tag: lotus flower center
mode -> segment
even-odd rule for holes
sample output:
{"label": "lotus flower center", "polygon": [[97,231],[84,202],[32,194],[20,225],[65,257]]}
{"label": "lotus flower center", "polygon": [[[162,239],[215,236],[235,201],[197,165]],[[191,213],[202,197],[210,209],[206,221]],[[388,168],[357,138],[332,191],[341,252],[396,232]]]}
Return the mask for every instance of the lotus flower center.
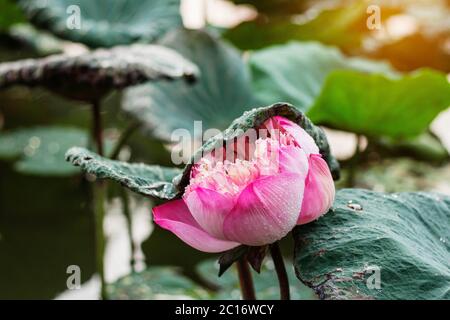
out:
{"label": "lotus flower center", "polygon": [[253,181],[262,176],[267,176],[276,174],[279,170],[279,148],[293,143],[292,139],[282,132],[277,139],[269,138],[260,138],[256,140],[253,150],[247,160],[241,156],[237,155],[236,159],[227,160],[219,159],[213,155],[209,154],[201,159],[192,169],[190,185],[186,189],[186,195],[197,187],[200,187],[214,190],[223,194],[234,195],[238,194],[249,184]]}

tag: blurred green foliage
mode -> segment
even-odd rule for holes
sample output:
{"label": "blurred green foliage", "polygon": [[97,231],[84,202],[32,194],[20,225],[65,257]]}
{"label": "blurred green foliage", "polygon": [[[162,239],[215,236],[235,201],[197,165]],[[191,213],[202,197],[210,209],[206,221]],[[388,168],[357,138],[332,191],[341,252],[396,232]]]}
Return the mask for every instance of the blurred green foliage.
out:
{"label": "blurred green foliage", "polygon": [[15,0],[0,0],[0,32],[4,32],[11,26],[16,23],[24,22],[26,20],[22,12],[18,7]]}
{"label": "blurred green foliage", "polygon": [[[170,83],[150,83],[127,91],[121,107],[121,94],[115,93],[105,98],[102,114],[107,139],[114,140],[130,121],[121,114],[122,109],[145,127],[143,131],[135,132],[128,142],[128,161],[171,166],[170,152],[161,140],[169,140],[172,130],[182,127],[192,129],[193,120],[202,120],[205,128],[223,129],[246,110],[282,100],[294,104],[304,111],[312,106],[309,116],[319,123],[369,137],[369,147],[354,180],[357,186],[391,192],[407,190],[448,190],[449,166],[436,167],[435,163],[448,161],[448,152],[436,138],[426,131],[438,113],[450,106],[449,87],[445,74],[450,71],[448,5],[442,6],[443,1],[429,1],[417,10],[416,1],[382,1],[382,23],[384,29],[391,17],[407,16],[414,19],[418,29],[400,38],[386,38],[366,26],[368,1],[236,0],[232,2],[254,5],[259,13],[256,19],[242,24],[225,32],[223,37],[241,49],[253,51],[244,55],[215,34],[204,31],[170,30],[181,25],[178,0],[126,0],[122,6],[103,1],[87,1],[50,0],[50,6],[38,7],[39,1],[21,0],[21,4],[34,24],[54,34],[45,34],[27,24],[23,15],[12,0],[0,0],[0,61],[51,54],[67,48],[57,36],[94,47],[154,41],[175,49],[197,64],[203,74],[194,86],[178,81]],[[71,102],[38,89],[15,88],[0,92],[0,108],[2,123],[0,137],[0,255],[7,263],[0,265],[0,298],[51,298],[66,289],[66,267],[73,263],[82,267],[82,281],[86,282],[94,273],[93,226],[89,183],[72,174],[80,171],[64,162],[63,153],[73,145],[89,146],[86,132],[90,126],[89,107],[80,103]],[[408,210],[404,211],[395,195],[371,196],[362,191],[346,192],[339,195],[336,208],[316,223],[306,227],[305,232],[318,228],[314,240],[298,260],[300,273],[314,280],[318,274],[348,275],[351,280],[340,283],[326,282],[320,297],[338,297],[335,293],[366,295],[352,272],[359,276],[365,262],[383,265],[394,256],[396,269],[404,270],[407,264],[421,266],[421,270],[405,270],[409,279],[424,274],[419,293],[388,267],[388,277],[403,289],[388,287],[374,293],[377,298],[405,297],[410,292],[423,297],[440,298],[444,296],[441,286],[445,286],[448,233],[439,226],[446,226],[448,214],[442,219],[444,201],[419,196],[404,200],[425,212],[433,225],[426,226]],[[156,227],[142,247],[150,266],[147,270],[124,277],[108,287],[111,298],[126,299],[146,299],[174,297],[201,298],[240,298],[237,277],[232,270],[220,278],[216,278],[217,268],[211,260],[200,262],[210,256],[187,247],[173,235]],[[254,274],[258,297],[278,299],[278,290],[272,266],[268,260],[261,275]],[[80,4],[84,17],[82,30],[66,28],[67,5]],[[290,267],[291,295],[295,298],[316,298],[311,290],[294,278]],[[351,248],[352,256],[347,259],[348,244],[341,234],[363,235]],[[417,232],[409,232],[408,222],[421,228],[421,234],[435,234],[417,244]],[[360,234],[337,230],[340,223],[360,226]],[[363,205],[362,212],[352,212],[347,200]],[[410,71],[425,67],[436,69],[402,74],[396,71]],[[387,158],[407,155],[426,161]],[[404,219],[392,218],[389,214],[398,210]],[[110,186],[110,196],[117,195],[117,186]],[[389,60],[393,66],[368,60]],[[325,243],[315,241],[332,233]],[[414,255],[413,247],[420,251],[420,256]],[[134,178],[139,179],[140,171],[136,169]],[[305,258],[313,263],[303,266]],[[405,234],[392,236],[399,230]],[[387,247],[391,254],[383,256]],[[334,269],[344,266],[342,273]]]}
{"label": "blurred green foliage", "polygon": [[410,138],[423,133],[438,114],[450,106],[450,84],[444,74],[430,70],[424,70],[397,78],[390,78],[380,75],[370,75],[349,71],[334,71],[328,78],[319,97],[308,113],[313,121],[333,128],[365,135],[371,137],[377,137],[388,136],[394,138]]}
{"label": "blurred green foliage", "polygon": [[179,10],[180,0],[126,0],[113,2],[108,0],[49,0],[45,1],[25,0],[18,0],[19,4],[31,22],[41,28],[47,29],[59,37],[76,42],[80,42],[92,47],[110,47],[122,44],[130,44],[137,41],[148,42],[153,42],[169,30],[180,26],[182,22]]}
{"label": "blurred green foliage", "polygon": [[282,101],[290,102],[302,111],[307,112],[319,95],[327,78],[332,71],[339,70],[355,70],[367,73],[380,73],[392,76],[395,72],[388,64],[372,61],[368,59],[347,57],[334,47],[324,45],[318,42],[301,42],[293,41],[286,44],[274,46],[265,49],[257,50],[251,53],[248,62],[252,78],[252,88],[259,101],[265,104],[270,104]]}

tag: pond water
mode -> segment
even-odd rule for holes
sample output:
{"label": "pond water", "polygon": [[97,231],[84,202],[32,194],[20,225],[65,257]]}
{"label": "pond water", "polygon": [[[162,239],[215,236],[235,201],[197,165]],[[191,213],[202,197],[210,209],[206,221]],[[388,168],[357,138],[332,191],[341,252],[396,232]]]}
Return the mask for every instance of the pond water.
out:
{"label": "pond water", "polygon": [[[99,285],[95,272],[94,229],[90,185],[79,175],[68,177],[36,177],[15,172],[10,162],[0,161],[0,299],[27,299],[80,298],[93,299],[97,297]],[[68,101],[41,89],[12,88],[0,93],[0,132],[17,128],[57,124],[89,129],[90,123],[90,111],[88,106]],[[139,246],[135,255],[138,270],[150,265],[167,265],[178,266],[189,276],[195,279],[194,267],[199,261],[211,257],[188,247],[169,232],[153,227],[151,220],[151,202],[136,195],[133,199],[133,240]],[[423,189],[449,193],[450,165],[438,169],[423,163],[423,168],[409,162],[401,162],[390,165],[385,163],[365,172],[359,186],[375,189],[377,185],[387,186],[382,191],[391,191]],[[122,212],[116,184],[109,184],[110,196],[105,224],[105,231],[108,238],[105,259],[107,281],[111,282],[130,272],[130,245],[126,219]],[[137,133],[130,139],[131,161],[170,165],[170,157],[162,144]],[[127,121],[119,111],[120,94],[114,94],[103,102],[105,128],[123,129]],[[81,290],[67,291],[67,268],[72,265],[80,266],[83,286]],[[435,130],[441,133],[448,147],[450,133],[448,129],[449,110],[435,122]],[[3,50],[0,40],[0,62],[29,56],[28,52]],[[288,236],[282,243],[285,254],[292,252],[292,239]],[[343,145],[349,144],[349,138],[332,146],[335,152],[340,150]],[[381,177],[390,178],[380,183]],[[416,173],[410,175],[414,167]]]}
{"label": "pond water", "polygon": [[[0,299],[73,299],[77,298],[94,299],[98,296],[99,282],[95,274],[94,227],[90,199],[89,185],[79,177],[65,178],[44,178],[25,176],[14,172],[4,162],[0,167],[0,255],[2,263],[0,265]],[[138,247],[134,256],[137,261],[136,267],[139,271],[147,265],[168,265],[181,267],[184,272],[195,280],[194,268],[201,260],[212,257],[188,247],[172,234],[159,228],[155,228],[151,222],[151,202],[140,197],[133,197],[133,238]],[[122,206],[118,198],[113,198],[108,203],[104,226],[107,239],[105,258],[106,280],[111,282],[131,272],[130,262],[131,252],[126,219],[122,212]],[[82,286],[81,290],[67,290],[67,267],[75,264],[81,268]],[[290,247],[291,237],[283,245],[286,252],[293,252]]]}
{"label": "pond water", "polygon": [[[35,299],[54,298],[66,290],[67,266],[78,265],[81,269],[82,282],[86,282],[93,277],[95,270],[94,231],[93,218],[90,202],[90,185],[80,177],[39,177],[21,174],[14,171],[11,162],[0,161],[0,260],[0,299],[17,298],[30,298]],[[0,110],[4,119],[3,131],[17,128],[56,124],[85,128],[89,127],[89,107],[66,101],[43,90],[35,89],[14,88],[0,93]],[[142,227],[136,230],[135,238],[142,242],[143,254],[151,264],[169,264],[182,266],[192,273],[193,265],[203,256],[188,248],[167,232],[158,229],[150,235],[151,226],[150,205],[147,201],[132,213],[139,222],[134,224]],[[107,248],[106,265],[106,273],[110,282],[129,272],[129,243],[126,222],[121,212],[121,204],[113,200],[105,222],[105,230],[111,234],[110,243]],[[133,140],[133,161],[168,164],[168,156],[162,145],[137,134]],[[121,119],[110,118],[107,114],[115,114],[119,99],[117,94],[104,102],[106,128],[121,127]],[[95,297],[90,290],[83,298]],[[143,212],[140,208],[146,208],[144,223],[142,222]]]}
{"label": "pond water", "polygon": [[[43,177],[27,175],[15,172],[11,161],[0,160],[0,262],[0,299],[68,299],[75,298],[94,299],[98,296],[99,282],[95,274],[94,224],[91,206],[91,192],[89,183],[78,175],[70,177]],[[42,89],[30,89],[18,87],[0,92],[0,111],[3,121],[0,130],[7,131],[23,127],[58,125],[90,129],[90,111],[89,106],[66,100]],[[138,269],[150,265],[169,265],[181,267],[184,272],[195,279],[194,267],[198,262],[212,256],[191,249],[169,232],[153,227],[151,220],[151,202],[138,196],[133,197],[133,238],[138,247],[136,255]],[[110,198],[104,228],[108,238],[105,259],[106,278],[109,283],[130,272],[130,244],[126,220],[122,212],[122,206],[117,197],[118,186],[111,183],[109,187]],[[136,132],[130,141],[132,153],[130,161],[171,165],[169,155],[161,143],[152,140]],[[107,98],[102,104],[104,125],[108,132],[112,128],[122,129],[128,121],[119,113],[120,95],[116,93]],[[81,270],[82,290],[67,291],[67,267],[77,265]],[[0,62],[31,56],[27,52],[2,50],[0,41]],[[286,241],[285,252],[293,252],[289,249],[290,238]]]}

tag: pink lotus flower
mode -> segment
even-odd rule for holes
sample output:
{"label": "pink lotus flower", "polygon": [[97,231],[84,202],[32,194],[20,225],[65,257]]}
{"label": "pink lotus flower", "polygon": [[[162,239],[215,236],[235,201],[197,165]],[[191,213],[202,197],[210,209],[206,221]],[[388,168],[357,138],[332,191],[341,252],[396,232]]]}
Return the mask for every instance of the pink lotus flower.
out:
{"label": "pink lotus flower", "polygon": [[282,238],[298,224],[304,224],[312,221],[328,211],[334,200],[335,191],[332,176],[326,163],[322,158],[314,141],[300,126],[283,117],[277,116],[267,120],[259,129],[265,129],[266,135],[259,134],[255,143],[241,140],[246,138],[241,136],[235,144],[243,143],[244,148],[234,148],[231,158],[225,156],[229,150],[224,148],[218,151],[212,151],[192,167],[190,183],[186,188],[182,199],[173,200],[154,208],[154,221],[161,227],[171,231],[189,245],[201,251],[210,252],[222,252],[233,248],[241,244],[252,246],[260,246],[273,243]]}

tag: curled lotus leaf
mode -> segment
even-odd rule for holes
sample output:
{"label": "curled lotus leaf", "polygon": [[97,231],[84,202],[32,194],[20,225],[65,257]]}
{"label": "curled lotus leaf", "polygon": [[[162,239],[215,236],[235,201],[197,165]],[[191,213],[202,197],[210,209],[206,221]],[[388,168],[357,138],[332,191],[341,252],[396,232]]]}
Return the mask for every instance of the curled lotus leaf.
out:
{"label": "curled lotus leaf", "polygon": [[269,106],[251,109],[233,121],[228,128],[221,133],[207,140],[196,152],[192,157],[191,161],[185,168],[183,174],[178,181],[174,180],[179,190],[183,191],[185,187],[189,184],[190,176],[190,172],[193,163],[203,155],[219,147],[224,145],[241,135],[249,129],[258,127],[268,119],[275,116],[282,116],[296,123],[306,131],[314,140],[318,147],[323,158],[327,163],[334,179],[337,180],[340,178],[340,166],[338,162],[331,153],[331,150],[326,135],[320,127],[314,125],[312,121],[302,112],[292,105],[287,103],[277,103]]}
{"label": "curled lotus leaf", "polygon": [[108,179],[120,183],[124,186],[135,192],[145,196],[149,196],[164,199],[171,199],[175,197],[176,191],[172,182],[173,178],[179,174],[182,170],[175,168],[168,168],[156,165],[147,165],[140,163],[131,164],[124,162],[108,159],[100,156],[95,153],[79,147],[72,147],[66,154],[66,160],[76,166],[80,167],[83,171],[93,175],[100,179]]}
{"label": "curled lotus leaf", "polygon": [[197,67],[179,54],[171,49],[156,45],[135,44],[131,46],[120,46],[109,49],[101,49],[74,56],[64,54],[54,55],[39,59],[28,59],[0,64],[0,89],[14,85],[43,86],[72,99],[87,101],[91,101],[99,99],[114,89],[120,89],[148,81],[169,80],[183,78],[189,81],[193,81],[198,73]]}
{"label": "curled lotus leaf", "polygon": [[316,126],[300,111],[290,104],[280,103],[271,106],[256,108],[246,112],[240,117],[233,121],[225,131],[210,139],[200,148],[183,170],[176,168],[165,168],[158,166],[150,166],[142,164],[130,164],[105,158],[85,149],[76,147],[69,150],[66,154],[66,160],[79,167],[84,171],[93,174],[102,179],[108,179],[118,182],[135,192],[145,196],[152,196],[163,199],[172,199],[180,196],[189,182],[192,164],[199,155],[212,151],[215,147],[220,146],[252,128],[256,128],[266,120],[277,115],[285,117],[293,121],[303,128],[315,141],[323,157],[327,163],[335,179],[339,179],[340,167],[336,159],[332,156],[326,135],[321,128]]}

